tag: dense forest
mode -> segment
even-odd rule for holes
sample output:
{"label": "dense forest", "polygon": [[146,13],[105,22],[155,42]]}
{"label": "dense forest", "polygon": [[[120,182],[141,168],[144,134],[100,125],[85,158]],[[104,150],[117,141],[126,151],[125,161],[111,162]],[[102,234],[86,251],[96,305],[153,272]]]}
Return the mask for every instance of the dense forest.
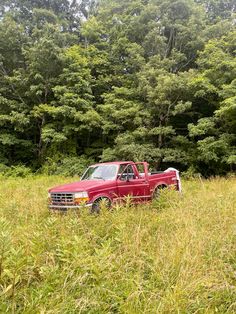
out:
{"label": "dense forest", "polygon": [[0,173],[12,167],[27,167],[33,171],[41,171],[49,173],[62,173],[65,169],[71,174],[78,172],[88,163],[95,161],[108,161],[118,159],[148,161],[153,168],[164,168],[171,165],[189,173],[201,173],[205,175],[220,175],[235,170],[236,155],[236,0],[72,0],[1,0],[0,5]]}

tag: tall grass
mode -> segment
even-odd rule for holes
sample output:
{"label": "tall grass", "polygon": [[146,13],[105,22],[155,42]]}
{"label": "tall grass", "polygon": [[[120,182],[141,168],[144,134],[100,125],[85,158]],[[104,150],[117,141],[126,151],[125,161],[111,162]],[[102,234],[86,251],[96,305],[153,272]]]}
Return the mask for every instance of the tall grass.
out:
{"label": "tall grass", "polygon": [[159,201],[134,207],[130,205],[114,208],[112,212],[104,210],[100,216],[89,215],[87,209],[65,215],[51,215],[47,209],[47,189],[51,186],[73,180],[57,177],[34,177],[26,179],[0,179],[0,313],[8,313],[173,313],[236,313],[236,179],[223,179],[187,181],[183,183],[184,192],[181,196],[173,191],[163,192]]}

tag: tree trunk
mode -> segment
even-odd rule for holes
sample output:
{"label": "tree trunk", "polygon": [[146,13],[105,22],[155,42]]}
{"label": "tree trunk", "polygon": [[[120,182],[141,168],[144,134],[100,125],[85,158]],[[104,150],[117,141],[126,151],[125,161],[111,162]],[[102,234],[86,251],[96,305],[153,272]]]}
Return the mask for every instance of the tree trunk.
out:
{"label": "tree trunk", "polygon": [[40,124],[39,122],[39,136],[38,151],[38,158],[41,164],[41,162],[43,154],[43,149],[44,149],[43,145],[42,136],[42,130],[45,123],[45,118],[43,114],[42,119]]}

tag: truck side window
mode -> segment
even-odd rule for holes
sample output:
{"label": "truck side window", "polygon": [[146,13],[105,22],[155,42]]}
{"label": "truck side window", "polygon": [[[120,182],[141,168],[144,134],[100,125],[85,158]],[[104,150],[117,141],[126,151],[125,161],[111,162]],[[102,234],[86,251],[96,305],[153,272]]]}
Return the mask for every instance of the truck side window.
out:
{"label": "truck side window", "polygon": [[127,166],[127,164],[121,164],[118,172],[118,175],[121,175]]}
{"label": "truck side window", "polygon": [[118,171],[121,173],[120,180],[124,181],[128,179],[126,178],[132,179],[136,179],[136,177],[134,173],[132,165],[125,165],[124,169],[123,167],[123,172]]}
{"label": "truck side window", "polygon": [[136,178],[134,173],[132,165],[130,165],[127,167],[128,175],[129,179],[135,179]]}

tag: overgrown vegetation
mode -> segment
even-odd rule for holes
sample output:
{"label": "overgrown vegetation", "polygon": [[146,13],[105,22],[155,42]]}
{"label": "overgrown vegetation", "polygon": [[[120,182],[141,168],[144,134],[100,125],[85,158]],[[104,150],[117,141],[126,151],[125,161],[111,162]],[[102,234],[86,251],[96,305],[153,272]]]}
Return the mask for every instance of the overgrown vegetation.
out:
{"label": "overgrown vegetation", "polygon": [[157,203],[141,205],[137,207],[129,206],[116,208],[111,212],[105,211],[99,216],[88,215],[87,210],[62,216],[48,214],[46,202],[46,191],[48,187],[72,180],[59,177],[33,177],[26,179],[0,178],[0,313],[164,313],[236,313],[236,253],[235,220],[236,188],[235,179],[193,180],[183,182],[184,193],[180,197],[177,192],[169,191],[162,195]]}
{"label": "overgrown vegetation", "polygon": [[59,167],[70,168],[66,164],[72,157],[83,156],[89,160],[112,160],[117,159],[146,160],[156,168],[164,168],[170,164],[182,170],[190,168],[191,172],[201,172],[205,175],[224,174],[234,169],[236,160],[235,146],[236,114],[235,106],[236,82],[236,63],[235,0],[128,0],[34,1],[5,0],[0,2],[0,163],[8,167],[25,165],[35,171],[42,169],[47,173],[56,173]]}

